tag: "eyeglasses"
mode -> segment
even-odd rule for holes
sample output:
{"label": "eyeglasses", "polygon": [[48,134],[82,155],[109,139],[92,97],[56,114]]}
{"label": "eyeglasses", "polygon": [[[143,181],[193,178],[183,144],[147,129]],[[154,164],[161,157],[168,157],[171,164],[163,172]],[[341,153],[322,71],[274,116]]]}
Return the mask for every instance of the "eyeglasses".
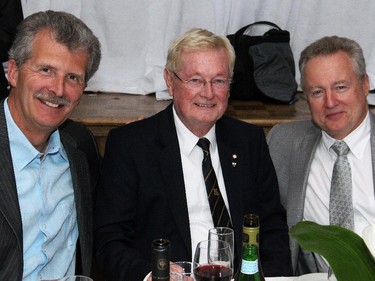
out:
{"label": "eyeglasses", "polygon": [[210,83],[213,90],[218,91],[226,91],[231,88],[230,87],[232,82],[233,82],[231,78],[227,79],[216,78],[209,81],[203,80],[205,79],[196,78],[192,78],[184,80],[179,77],[174,71],[173,73],[179,80],[187,85],[190,89],[197,90],[202,90],[206,84],[206,83]]}

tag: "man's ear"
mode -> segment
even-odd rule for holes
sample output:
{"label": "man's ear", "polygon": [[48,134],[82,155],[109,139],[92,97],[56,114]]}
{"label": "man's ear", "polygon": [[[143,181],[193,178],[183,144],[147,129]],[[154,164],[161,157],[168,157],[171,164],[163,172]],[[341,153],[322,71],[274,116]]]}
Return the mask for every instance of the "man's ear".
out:
{"label": "man's ear", "polygon": [[367,96],[369,94],[370,88],[370,83],[368,74],[366,74],[364,79],[365,95]]}
{"label": "man's ear", "polygon": [[169,91],[169,95],[172,96],[173,96],[173,92],[172,81],[173,78],[171,72],[165,68],[164,71],[164,79],[166,84]]}
{"label": "man's ear", "polygon": [[10,59],[8,62],[8,79],[9,83],[12,87],[16,87],[17,82],[18,78],[18,67],[15,60],[14,59]]}

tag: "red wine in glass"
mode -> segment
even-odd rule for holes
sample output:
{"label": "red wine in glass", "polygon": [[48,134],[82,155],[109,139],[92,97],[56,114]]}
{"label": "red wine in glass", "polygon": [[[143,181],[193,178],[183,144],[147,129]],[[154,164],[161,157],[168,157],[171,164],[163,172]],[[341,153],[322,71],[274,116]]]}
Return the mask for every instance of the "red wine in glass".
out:
{"label": "red wine in glass", "polygon": [[202,265],[195,268],[194,271],[195,280],[198,281],[230,281],[232,278],[232,269],[226,266],[214,264],[205,264],[207,265]]}

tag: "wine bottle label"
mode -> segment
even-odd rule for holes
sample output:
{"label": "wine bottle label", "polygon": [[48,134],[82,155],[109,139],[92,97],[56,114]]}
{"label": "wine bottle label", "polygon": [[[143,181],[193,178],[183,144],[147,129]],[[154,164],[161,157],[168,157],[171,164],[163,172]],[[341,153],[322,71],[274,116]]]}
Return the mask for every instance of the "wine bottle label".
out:
{"label": "wine bottle label", "polygon": [[169,280],[170,276],[169,263],[170,247],[169,243],[171,243],[166,239],[157,239],[152,242],[152,279],[153,281],[158,280]]}
{"label": "wine bottle label", "polygon": [[241,271],[241,273],[248,275],[252,275],[258,272],[258,260],[256,259],[257,260],[253,261],[242,260]]}

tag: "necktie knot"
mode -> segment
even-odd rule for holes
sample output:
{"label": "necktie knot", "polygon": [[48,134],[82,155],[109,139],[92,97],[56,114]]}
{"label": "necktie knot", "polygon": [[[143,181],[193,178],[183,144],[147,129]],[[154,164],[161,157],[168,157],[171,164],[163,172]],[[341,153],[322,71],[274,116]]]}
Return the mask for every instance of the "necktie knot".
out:
{"label": "necktie knot", "polygon": [[207,153],[209,152],[210,141],[206,138],[200,138],[197,144],[200,147]]}
{"label": "necktie knot", "polygon": [[347,155],[350,150],[350,149],[346,143],[345,142],[345,141],[340,140],[336,140],[334,144],[331,147],[335,152],[338,156],[343,156]]}

